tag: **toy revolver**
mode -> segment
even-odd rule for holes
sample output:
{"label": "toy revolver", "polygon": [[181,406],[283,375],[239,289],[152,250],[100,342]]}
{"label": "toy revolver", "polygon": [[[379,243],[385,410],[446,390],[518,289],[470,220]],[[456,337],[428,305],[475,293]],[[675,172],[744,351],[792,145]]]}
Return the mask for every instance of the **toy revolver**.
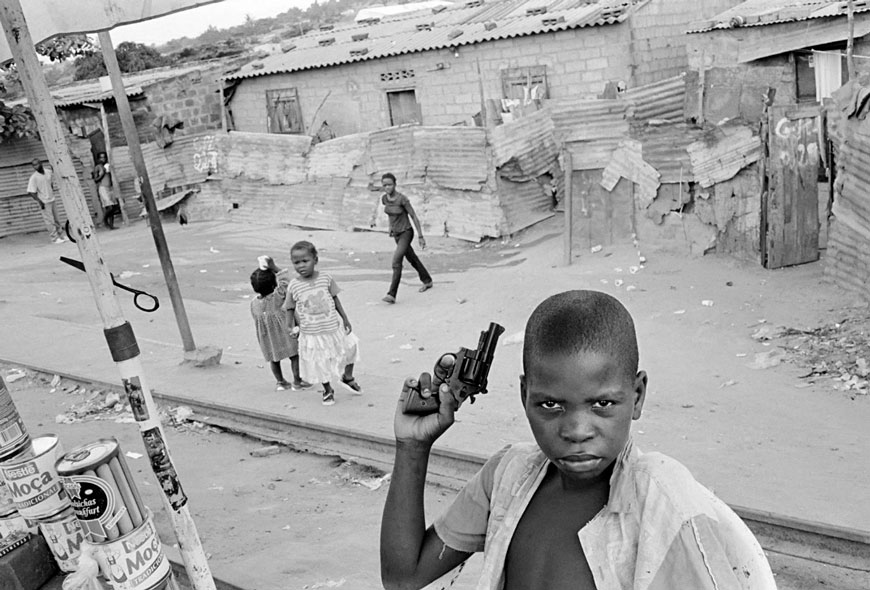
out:
{"label": "toy revolver", "polygon": [[[450,375],[443,381],[449,385],[450,391],[459,404],[468,399],[473,403],[476,395],[480,393],[487,393],[488,376],[499,336],[505,331],[501,325],[494,323],[490,323],[488,330],[481,332],[480,339],[476,350],[469,350],[463,347],[455,355],[455,360]],[[436,390],[429,398],[423,398],[420,391],[410,390],[402,411],[406,414],[424,415],[437,412],[439,403]],[[443,371],[439,364],[440,358],[435,367],[435,375]]]}

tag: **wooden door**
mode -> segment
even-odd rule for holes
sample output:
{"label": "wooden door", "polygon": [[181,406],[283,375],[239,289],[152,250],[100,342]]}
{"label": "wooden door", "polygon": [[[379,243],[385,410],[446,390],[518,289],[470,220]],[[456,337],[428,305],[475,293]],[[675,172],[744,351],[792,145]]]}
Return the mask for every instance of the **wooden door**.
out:
{"label": "wooden door", "polygon": [[786,105],[769,107],[769,156],[767,165],[768,191],[762,202],[761,248],[763,266],[770,269],[812,262],[819,259],[818,239],[819,231],[818,198],[818,174],[820,158],[818,133],[819,127],[819,110],[817,106]]}
{"label": "wooden door", "polygon": [[390,115],[391,125],[395,126],[405,124],[418,124],[422,123],[422,119],[419,105],[414,90],[405,90],[401,91],[387,92]]}

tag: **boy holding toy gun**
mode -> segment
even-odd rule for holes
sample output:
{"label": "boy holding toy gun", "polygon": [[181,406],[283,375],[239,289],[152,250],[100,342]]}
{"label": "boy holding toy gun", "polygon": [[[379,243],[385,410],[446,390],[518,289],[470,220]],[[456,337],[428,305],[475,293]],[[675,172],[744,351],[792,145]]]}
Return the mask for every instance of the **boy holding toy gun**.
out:
{"label": "boy holding toy gun", "polygon": [[[451,426],[463,396],[454,396],[454,359],[447,354],[437,363],[434,378],[426,373],[405,382],[395,417],[396,457],[381,529],[381,574],[386,589],[421,588],[457,567],[475,552],[484,551],[484,564],[478,588],[496,590],[538,589],[735,590],[775,590],[773,575],[758,542],[735,513],[693,478],[681,464],[659,453],[641,453],[630,438],[630,423],[640,417],[647,388],[647,373],[638,370],[638,351],[633,321],[627,310],[613,297],[596,291],[570,291],[547,298],[532,314],[525,329],[520,397],[536,443],[512,444],[493,456],[467,484],[448,510],[426,529],[422,503],[430,446]],[[436,414],[406,414],[408,399],[434,399],[439,400]]]}

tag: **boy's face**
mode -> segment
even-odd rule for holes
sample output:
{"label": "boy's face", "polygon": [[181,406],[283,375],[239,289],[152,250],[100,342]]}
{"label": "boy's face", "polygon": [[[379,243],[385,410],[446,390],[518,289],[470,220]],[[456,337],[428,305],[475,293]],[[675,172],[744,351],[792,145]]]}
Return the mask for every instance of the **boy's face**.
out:
{"label": "boy's face", "polygon": [[393,194],[395,190],[395,181],[389,178],[383,178],[382,181],[382,185],[385,193],[389,195]]}
{"label": "boy's face", "polygon": [[317,257],[312,255],[311,253],[303,249],[291,251],[291,261],[297,273],[303,277],[310,277],[313,273],[317,261]]}
{"label": "boy's face", "polygon": [[583,352],[584,353],[558,355],[547,359],[534,359],[529,365],[527,374],[520,377],[521,396],[529,424],[540,448],[559,470],[565,484],[583,485],[601,475],[611,464],[623,449],[629,437],[631,421],[640,417],[646,390],[647,376],[642,370],[635,376],[627,375],[625,369],[611,357],[601,353]]}

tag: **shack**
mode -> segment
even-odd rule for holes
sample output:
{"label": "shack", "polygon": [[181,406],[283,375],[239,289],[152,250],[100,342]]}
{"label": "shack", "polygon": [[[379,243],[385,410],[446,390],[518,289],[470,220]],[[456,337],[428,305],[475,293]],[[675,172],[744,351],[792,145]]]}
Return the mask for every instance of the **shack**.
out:
{"label": "shack", "polygon": [[608,81],[629,88],[670,78],[683,72],[688,64],[684,33],[690,22],[713,15],[735,5],[735,0],[602,0],[594,3],[586,0],[471,0],[448,8],[440,6],[427,11],[374,19],[348,26],[328,26],[285,44],[281,53],[250,63],[226,78],[233,91],[228,106],[229,129],[261,133],[314,134],[325,121],[336,136],[372,131],[402,124],[440,126],[461,124],[484,125],[510,119],[515,107],[536,99],[584,99],[598,96]]}

